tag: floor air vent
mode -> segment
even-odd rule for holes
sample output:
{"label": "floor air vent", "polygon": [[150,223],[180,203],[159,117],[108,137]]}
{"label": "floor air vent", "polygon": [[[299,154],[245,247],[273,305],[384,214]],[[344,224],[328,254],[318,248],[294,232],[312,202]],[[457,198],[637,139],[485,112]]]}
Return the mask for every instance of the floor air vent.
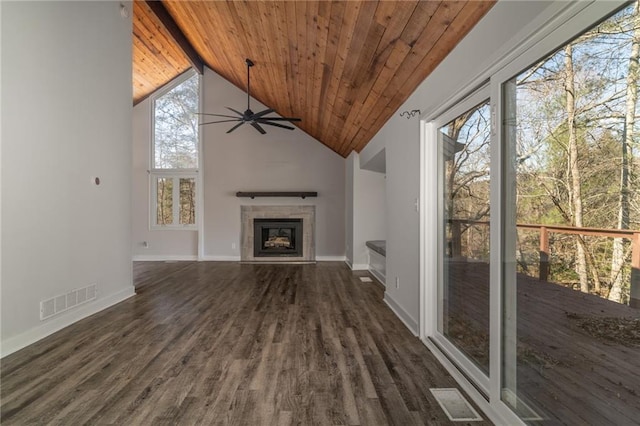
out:
{"label": "floor air vent", "polygon": [[358,278],[362,281],[360,282],[372,282],[372,279],[370,277],[362,276]]}
{"label": "floor air vent", "polygon": [[86,287],[72,290],[69,292],[40,302],[40,319],[43,320],[66,311],[70,309],[96,299],[97,295],[97,288],[96,284],[92,284]]}
{"label": "floor air vent", "polygon": [[430,390],[437,401],[450,420],[455,422],[470,421],[479,421],[483,420],[477,412],[462,395],[458,389],[454,388],[431,388]]}

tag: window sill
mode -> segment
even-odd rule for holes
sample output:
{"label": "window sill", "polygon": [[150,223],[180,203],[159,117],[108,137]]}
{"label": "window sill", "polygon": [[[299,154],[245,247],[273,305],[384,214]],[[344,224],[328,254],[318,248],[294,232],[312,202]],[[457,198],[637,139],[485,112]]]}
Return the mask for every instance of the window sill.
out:
{"label": "window sill", "polygon": [[153,225],[149,227],[151,231],[198,231],[198,227],[194,225]]}

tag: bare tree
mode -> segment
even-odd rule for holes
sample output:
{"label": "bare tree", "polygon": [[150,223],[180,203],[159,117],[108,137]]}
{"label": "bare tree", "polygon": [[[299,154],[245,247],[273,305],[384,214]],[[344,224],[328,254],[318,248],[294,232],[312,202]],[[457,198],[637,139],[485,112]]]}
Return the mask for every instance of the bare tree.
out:
{"label": "bare tree", "polygon": [[[569,157],[568,158],[568,169],[571,180],[569,196],[571,202],[573,217],[573,225],[576,227],[583,227],[582,189],[581,184],[580,169],[578,163],[578,146],[576,133],[575,112],[575,86],[574,81],[575,75],[573,65],[573,48],[571,43],[565,47],[565,85],[566,103]],[[581,292],[589,292],[589,285],[587,273],[587,265],[584,242],[581,236],[576,235],[576,271],[579,277]]]}
{"label": "bare tree", "polygon": [[[458,117],[441,130],[446,129],[445,145],[448,151],[445,167],[445,173],[447,185],[446,212],[451,221],[449,225],[450,234],[450,254],[453,258],[463,255],[463,234],[467,233],[465,256],[472,255],[474,251],[479,251],[483,249],[477,246],[470,230],[475,226],[474,222],[484,219],[489,215],[488,191],[489,161],[489,130],[488,103],[483,103]],[[486,229],[476,235],[480,239],[487,233]]]}
{"label": "bare tree", "polygon": [[[617,229],[629,229],[630,209],[630,150],[633,144],[635,120],[635,114],[638,98],[637,93],[640,80],[639,62],[640,56],[640,0],[636,0],[634,10],[632,46],[628,66],[625,112],[623,135],[621,143],[620,186]],[[611,271],[611,288],[609,294],[609,300],[622,302],[623,279],[622,270],[626,259],[623,238],[614,238]]]}

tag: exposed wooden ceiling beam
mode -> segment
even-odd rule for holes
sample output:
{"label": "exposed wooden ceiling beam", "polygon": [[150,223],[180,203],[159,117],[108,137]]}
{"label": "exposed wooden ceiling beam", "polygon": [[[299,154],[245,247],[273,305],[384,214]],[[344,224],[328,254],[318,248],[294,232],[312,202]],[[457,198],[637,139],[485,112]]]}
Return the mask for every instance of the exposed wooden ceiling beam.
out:
{"label": "exposed wooden ceiling beam", "polygon": [[182,50],[193,67],[202,75],[204,71],[204,63],[202,59],[198,54],[162,3],[161,1],[145,0],[148,6],[162,23],[174,40]]}

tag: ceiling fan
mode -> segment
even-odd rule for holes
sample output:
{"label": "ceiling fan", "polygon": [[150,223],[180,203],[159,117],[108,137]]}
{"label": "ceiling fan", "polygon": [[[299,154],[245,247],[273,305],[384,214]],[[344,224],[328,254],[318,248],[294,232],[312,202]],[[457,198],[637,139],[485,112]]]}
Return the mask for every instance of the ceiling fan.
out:
{"label": "ceiling fan", "polygon": [[199,125],[238,121],[240,122],[225,133],[230,133],[242,125],[248,123],[263,135],[267,132],[262,128],[261,124],[273,126],[291,130],[294,130],[294,127],[274,122],[277,121],[301,121],[301,118],[285,117],[264,117],[268,114],[276,111],[271,108],[255,113],[250,109],[250,68],[255,65],[250,59],[246,59],[247,71],[247,109],[242,113],[233,108],[225,107],[239,116],[204,113],[197,113],[200,115],[220,117],[226,118],[225,120],[221,120],[202,123]]}

